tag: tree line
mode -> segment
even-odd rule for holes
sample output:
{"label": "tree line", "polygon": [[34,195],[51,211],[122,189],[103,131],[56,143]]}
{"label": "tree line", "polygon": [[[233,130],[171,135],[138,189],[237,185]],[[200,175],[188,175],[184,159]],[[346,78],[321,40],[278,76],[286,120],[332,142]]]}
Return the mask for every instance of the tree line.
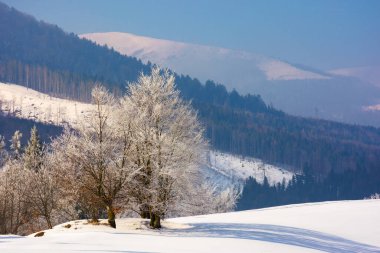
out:
{"label": "tree line", "polygon": [[236,210],[245,210],[268,207],[291,204],[314,202],[344,200],[351,200],[367,198],[379,198],[380,186],[379,182],[380,178],[380,173],[376,171],[368,171],[363,168],[356,170],[347,170],[341,173],[330,171],[326,177],[322,178],[312,175],[309,167],[306,166],[303,174],[297,174],[287,183],[284,181],[275,185],[270,186],[266,177],[263,184],[258,183],[255,179],[251,177],[246,180],[242,193],[237,202]]}

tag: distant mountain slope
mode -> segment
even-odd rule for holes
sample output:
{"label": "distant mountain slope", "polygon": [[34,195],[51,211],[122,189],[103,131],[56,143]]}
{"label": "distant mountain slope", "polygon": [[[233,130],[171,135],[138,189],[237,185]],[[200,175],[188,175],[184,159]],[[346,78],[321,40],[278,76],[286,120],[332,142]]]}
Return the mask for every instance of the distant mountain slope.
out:
{"label": "distant mountain slope", "polygon": [[353,77],[360,79],[364,81],[372,84],[378,87],[380,87],[380,66],[363,66],[361,67],[343,68],[331,70],[328,72],[335,75]]}
{"label": "distant mountain slope", "polygon": [[[377,104],[380,99],[380,87],[366,84],[366,80],[377,80],[377,72],[374,68],[338,70],[327,73],[303,66],[296,65],[270,57],[247,52],[215,47],[178,42],[139,36],[127,33],[109,32],[107,33],[93,33],[80,35],[80,37],[89,39],[101,45],[108,45],[123,54],[136,57],[145,62],[153,62],[172,69],[181,74],[189,74],[203,81],[210,79],[223,84],[230,90],[235,89],[242,94],[251,93],[260,94],[267,102],[288,113],[304,116],[321,118],[350,123],[380,126],[380,113],[363,110],[366,106]],[[363,82],[356,78],[350,77],[359,77],[365,81]]]}
{"label": "distant mountain slope", "polygon": [[203,82],[210,79],[224,84],[230,89],[239,87],[243,88],[240,83],[245,79],[247,85],[259,77],[255,75],[259,69],[267,80],[329,79],[329,75],[324,75],[301,69],[284,62],[271,58],[242,51],[238,51],[222,48],[192,44],[152,38],[140,36],[128,33],[112,32],[106,33],[92,33],[79,35],[79,37],[89,39],[101,45],[108,45],[123,54],[133,56],[146,62],[150,61],[172,69],[181,74],[188,74],[198,78]]}

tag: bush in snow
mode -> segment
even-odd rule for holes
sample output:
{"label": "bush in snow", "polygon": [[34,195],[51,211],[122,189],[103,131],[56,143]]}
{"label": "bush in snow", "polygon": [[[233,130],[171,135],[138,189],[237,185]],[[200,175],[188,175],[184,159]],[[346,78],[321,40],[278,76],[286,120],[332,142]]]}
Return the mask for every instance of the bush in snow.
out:
{"label": "bush in snow", "polygon": [[364,199],[380,199],[380,194],[379,193],[375,193],[373,194],[367,198]]}

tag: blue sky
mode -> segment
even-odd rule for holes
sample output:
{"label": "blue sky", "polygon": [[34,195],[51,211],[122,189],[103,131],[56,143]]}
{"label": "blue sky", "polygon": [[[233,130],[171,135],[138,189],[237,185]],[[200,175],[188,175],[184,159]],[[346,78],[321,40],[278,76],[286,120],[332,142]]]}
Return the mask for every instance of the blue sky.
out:
{"label": "blue sky", "polygon": [[0,0],[7,4],[47,22],[56,24],[67,31],[77,33],[117,31],[134,33],[140,35],[186,42],[210,45],[243,50],[275,57],[288,61],[325,70],[334,68],[375,65],[380,65],[380,0],[264,0],[260,1],[250,0],[232,0],[228,1],[218,0],[130,0]]}

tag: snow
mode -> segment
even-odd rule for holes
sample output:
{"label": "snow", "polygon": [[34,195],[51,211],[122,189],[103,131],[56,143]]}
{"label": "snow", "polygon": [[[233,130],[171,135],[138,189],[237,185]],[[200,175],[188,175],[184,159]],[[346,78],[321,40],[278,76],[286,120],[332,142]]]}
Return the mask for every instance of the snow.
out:
{"label": "snow", "polygon": [[376,105],[364,106],[361,108],[365,111],[371,112],[372,110],[373,112],[376,111],[380,111],[380,104],[374,104]]}
{"label": "snow", "polygon": [[[207,166],[204,169],[211,179],[213,181],[221,185],[227,186],[233,184],[238,188],[242,187],[245,179],[252,177],[256,179],[258,183],[263,183],[264,179],[264,176],[266,176],[270,185],[274,185],[278,183],[282,183],[283,179],[287,183],[293,178],[294,173],[288,170],[283,168],[285,167],[268,164],[259,159],[250,157],[244,157],[216,151],[210,151],[209,153]],[[212,173],[214,171],[217,173]]]}
{"label": "snow", "polygon": [[343,68],[331,70],[330,69],[329,73],[341,76],[351,77],[355,77],[364,81],[372,84],[378,87],[380,87],[380,66],[359,66],[361,67]]}
{"label": "snow", "polygon": [[268,60],[270,61],[265,61],[260,64],[259,68],[266,73],[267,80],[293,80],[316,79],[330,79],[330,77],[297,68],[287,63],[276,60]]}
{"label": "snow", "polygon": [[84,103],[53,97],[48,95],[19,85],[0,83],[0,111],[6,114],[9,113],[21,118],[31,119],[35,120],[59,125],[63,125],[69,123],[73,125],[77,124],[79,117],[84,117],[92,107],[92,105]]}
{"label": "snow", "polygon": [[230,89],[234,88],[243,93],[247,92],[254,81],[259,82],[263,80],[288,80],[329,79],[329,76],[302,69],[277,59],[249,52],[217,47],[186,43],[140,36],[128,33],[114,32],[108,32],[104,33],[92,33],[79,35],[79,37],[88,39],[95,42],[100,45],[107,45],[113,48],[120,53],[138,58],[145,62],[149,61],[171,69],[181,74],[188,74],[199,79],[203,82],[210,79],[223,84]]}
{"label": "snow", "polygon": [[154,231],[147,228],[147,221],[139,219],[117,219],[117,229],[112,229],[105,225],[85,225],[86,221],[72,221],[70,228],[62,227],[68,223],[59,225],[51,230],[46,230],[44,236],[40,237],[0,236],[0,252],[76,252],[80,251],[95,252],[211,252],[292,252],[380,252],[380,220],[378,216],[380,209],[380,200],[361,200],[357,201],[347,201],[327,202],[292,205],[247,211],[168,219],[163,224],[164,228],[159,231]]}

